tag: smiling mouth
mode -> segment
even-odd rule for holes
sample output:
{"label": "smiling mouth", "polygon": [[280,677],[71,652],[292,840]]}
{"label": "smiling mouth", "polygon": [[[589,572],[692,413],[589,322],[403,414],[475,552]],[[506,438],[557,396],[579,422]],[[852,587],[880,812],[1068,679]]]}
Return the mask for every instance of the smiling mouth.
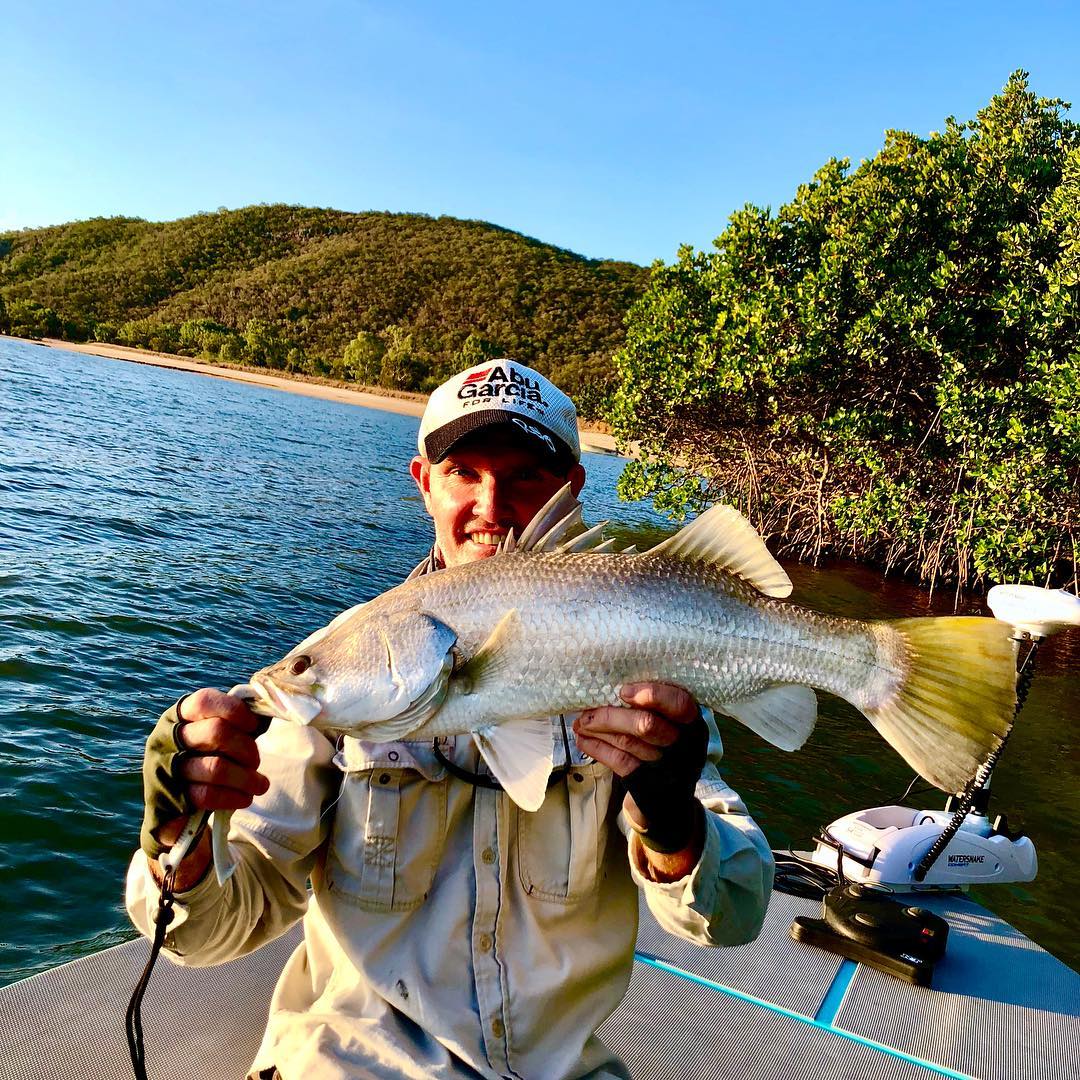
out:
{"label": "smiling mouth", "polygon": [[494,547],[501,543],[507,534],[504,530],[499,532],[478,531],[467,534],[469,540],[478,545]]}

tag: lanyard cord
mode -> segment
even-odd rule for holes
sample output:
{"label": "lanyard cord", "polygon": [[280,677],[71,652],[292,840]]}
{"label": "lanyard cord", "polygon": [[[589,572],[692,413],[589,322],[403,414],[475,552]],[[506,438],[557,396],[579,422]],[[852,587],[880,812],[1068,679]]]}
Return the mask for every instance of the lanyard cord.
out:
{"label": "lanyard cord", "polygon": [[[439,747],[439,739],[434,739],[433,749],[436,759],[454,776],[473,786],[496,790],[503,790],[503,786],[493,775],[470,771],[450,760]],[[564,714],[559,715],[565,757],[563,765],[553,770],[548,779],[548,788],[552,787],[564,777],[568,779],[570,770],[573,764]]]}
{"label": "lanyard cord", "polygon": [[127,1039],[135,1080],[147,1080],[141,1012],[141,1004],[154,966],[165,940],[168,927],[173,920],[175,869],[170,869],[166,873],[162,883],[158,906],[155,916],[155,934],[147,962],[130,1001],[126,1017]]}

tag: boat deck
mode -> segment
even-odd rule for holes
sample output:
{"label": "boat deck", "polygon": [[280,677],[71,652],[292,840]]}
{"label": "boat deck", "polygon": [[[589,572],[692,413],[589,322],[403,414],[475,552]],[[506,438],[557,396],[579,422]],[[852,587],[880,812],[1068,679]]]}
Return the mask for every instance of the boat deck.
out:
{"label": "boat deck", "polygon": [[[948,949],[935,970],[932,988],[915,986],[791,939],[788,930],[795,915],[818,915],[821,903],[774,893],[762,934],[751,945],[704,950],[666,934],[643,906],[633,980],[625,1000],[600,1030],[601,1038],[623,1058],[635,1078],[770,1080],[789,1077],[804,1080],[927,1080],[942,1076],[1003,1080],[1057,1080],[1080,1076],[1080,976],[1002,920],[962,896],[919,896],[918,905],[934,910],[950,922]],[[140,939],[0,989],[0,1077],[4,1080],[70,1080],[74,1077],[127,1080],[132,1074],[122,1027],[128,1000],[145,962],[148,944]],[[164,961],[157,966],[143,1005],[149,1076],[242,1078],[257,1048],[272,986],[300,934],[297,930],[251,956],[211,969],[177,968]]]}

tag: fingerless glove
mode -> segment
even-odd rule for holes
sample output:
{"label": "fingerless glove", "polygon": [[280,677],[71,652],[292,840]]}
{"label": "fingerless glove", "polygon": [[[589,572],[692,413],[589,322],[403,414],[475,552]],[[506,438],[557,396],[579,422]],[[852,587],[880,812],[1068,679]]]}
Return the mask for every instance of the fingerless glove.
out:
{"label": "fingerless glove", "polygon": [[152,859],[157,859],[167,848],[157,838],[157,830],[167,822],[192,812],[186,797],[186,781],[178,775],[179,766],[193,753],[184,744],[180,730],[182,726],[178,711],[183,698],[162,715],[146,742],[143,765],[144,816],[140,836],[140,847]]}
{"label": "fingerless glove", "polygon": [[654,762],[643,762],[624,779],[624,784],[647,823],[644,829],[634,826],[645,846],[658,853],[671,854],[682,850],[691,842],[701,808],[695,796],[695,788],[706,760],[708,745],[708,727],[700,712],[697,719],[685,727],[676,742],[665,749],[660,759]]}

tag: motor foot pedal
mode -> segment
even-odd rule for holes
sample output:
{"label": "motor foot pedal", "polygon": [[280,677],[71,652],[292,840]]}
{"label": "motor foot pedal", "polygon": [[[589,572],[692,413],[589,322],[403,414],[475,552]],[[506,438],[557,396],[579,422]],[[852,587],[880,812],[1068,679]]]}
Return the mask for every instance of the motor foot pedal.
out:
{"label": "motor foot pedal", "polygon": [[896,901],[881,891],[854,883],[836,887],[824,896],[822,919],[799,916],[792,924],[791,934],[796,940],[814,945],[918,985],[930,986],[934,966],[944,953],[948,934],[948,923],[928,910]]}

